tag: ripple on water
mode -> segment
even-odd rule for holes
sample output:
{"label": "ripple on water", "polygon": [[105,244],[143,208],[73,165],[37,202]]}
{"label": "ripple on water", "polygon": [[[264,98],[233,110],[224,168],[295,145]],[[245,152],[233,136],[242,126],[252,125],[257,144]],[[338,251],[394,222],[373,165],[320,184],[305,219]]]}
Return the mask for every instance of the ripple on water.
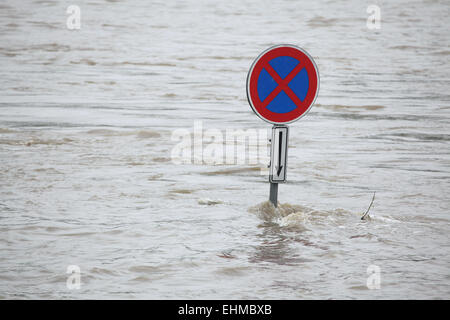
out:
{"label": "ripple on water", "polygon": [[345,219],[353,216],[356,218],[357,216],[345,210],[337,209],[328,211],[320,210],[316,210],[305,206],[286,203],[279,203],[277,209],[270,201],[266,201],[249,208],[248,211],[257,215],[261,219],[266,222],[274,222],[278,224],[282,227],[295,227],[301,230],[309,230],[305,227],[309,224],[319,225],[324,224],[325,221],[332,224],[336,225],[340,224],[339,218]]}

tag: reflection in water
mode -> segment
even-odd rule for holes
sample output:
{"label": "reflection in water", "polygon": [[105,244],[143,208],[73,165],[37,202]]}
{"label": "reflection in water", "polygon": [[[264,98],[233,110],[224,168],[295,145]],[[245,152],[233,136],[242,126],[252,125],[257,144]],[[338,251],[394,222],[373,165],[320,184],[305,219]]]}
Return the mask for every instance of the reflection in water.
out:
{"label": "reflection in water", "polygon": [[268,262],[283,265],[288,265],[293,266],[311,260],[301,257],[301,251],[299,252],[297,247],[295,248],[292,247],[292,242],[298,242],[304,245],[314,245],[306,240],[294,235],[285,234],[283,228],[278,225],[278,224],[270,222],[265,222],[258,227],[263,231],[257,235],[260,244],[255,247],[255,251],[249,259],[250,262],[255,263]]}

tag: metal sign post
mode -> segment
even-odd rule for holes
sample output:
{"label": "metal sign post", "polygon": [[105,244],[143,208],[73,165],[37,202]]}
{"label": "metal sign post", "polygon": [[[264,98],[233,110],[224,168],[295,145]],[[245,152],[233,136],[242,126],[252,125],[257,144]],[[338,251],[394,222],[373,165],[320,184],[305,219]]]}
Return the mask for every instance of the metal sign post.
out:
{"label": "metal sign post", "polygon": [[278,45],[267,49],[258,56],[250,68],[247,79],[247,96],[249,103],[255,114],[265,121],[273,124],[271,144],[271,159],[269,169],[270,195],[268,200],[277,208],[278,184],[286,181],[288,138],[288,128],[286,124],[296,121],[305,115],[313,105],[319,90],[319,75],[317,67],[311,56],[301,48],[291,45]]}
{"label": "metal sign post", "polygon": [[269,178],[270,184],[270,194],[269,199],[272,204],[277,208],[278,188],[278,183],[283,183],[286,181],[287,163],[288,139],[288,126],[276,125],[272,129],[270,160]]}
{"label": "metal sign post", "polygon": [[270,182],[270,189],[269,200],[275,207],[276,208],[278,204],[277,200],[278,196],[278,183],[274,183]]}

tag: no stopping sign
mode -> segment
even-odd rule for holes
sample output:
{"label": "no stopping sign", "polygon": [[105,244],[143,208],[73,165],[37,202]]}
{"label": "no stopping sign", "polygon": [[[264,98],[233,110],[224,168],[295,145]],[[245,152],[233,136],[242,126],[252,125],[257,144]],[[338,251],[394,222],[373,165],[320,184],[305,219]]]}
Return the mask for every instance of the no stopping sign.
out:
{"label": "no stopping sign", "polygon": [[297,120],[307,113],[313,104],[318,94],[319,88],[319,75],[317,67],[313,59],[307,52],[300,48],[292,45],[278,45],[270,48],[261,53],[254,62],[249,71],[247,79],[247,95],[249,103],[255,113],[261,118],[269,123],[278,124],[285,124],[293,122]]}

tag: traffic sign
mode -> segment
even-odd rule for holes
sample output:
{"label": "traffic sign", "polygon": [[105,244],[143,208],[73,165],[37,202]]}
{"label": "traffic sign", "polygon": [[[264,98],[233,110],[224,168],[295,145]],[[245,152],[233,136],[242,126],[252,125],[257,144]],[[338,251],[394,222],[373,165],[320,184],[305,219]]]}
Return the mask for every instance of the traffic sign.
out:
{"label": "traffic sign", "polygon": [[287,159],[288,141],[288,126],[275,126],[272,128],[271,151],[271,157],[270,164],[269,179],[271,183],[280,183],[286,181]]}
{"label": "traffic sign", "polygon": [[250,68],[247,79],[247,95],[249,103],[255,113],[262,119],[273,124],[285,124],[293,122],[297,120],[307,113],[313,104],[318,94],[319,88],[319,75],[317,67],[313,59],[307,52],[300,48],[292,45],[277,45],[266,50],[258,56]]}

